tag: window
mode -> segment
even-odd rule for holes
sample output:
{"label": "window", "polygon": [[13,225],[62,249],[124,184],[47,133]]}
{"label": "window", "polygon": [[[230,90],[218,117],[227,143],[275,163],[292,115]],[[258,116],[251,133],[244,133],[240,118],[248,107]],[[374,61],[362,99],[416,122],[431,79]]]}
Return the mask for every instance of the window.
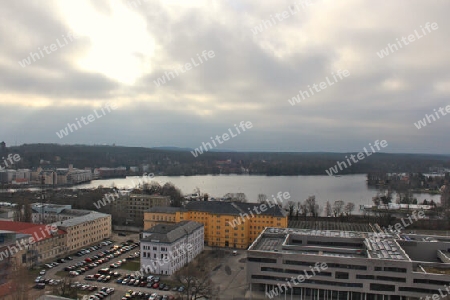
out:
{"label": "window", "polygon": [[387,276],[376,276],[376,279],[379,280],[389,281],[400,282],[406,282],[406,279],[404,278],[393,277]]}
{"label": "window", "polygon": [[335,274],[335,278],[338,279],[347,279],[349,278],[349,274],[345,272],[336,272]]}
{"label": "window", "polygon": [[270,263],[275,263],[277,262],[276,259],[268,258],[253,258],[251,257],[247,259],[249,262],[253,262]]}
{"label": "window", "polygon": [[370,285],[370,289],[376,291],[388,291],[395,292],[395,287],[394,285],[390,285],[382,284],[371,283]]}
{"label": "window", "polygon": [[356,279],[375,279],[375,276],[371,275],[361,275],[357,274],[356,277]]}

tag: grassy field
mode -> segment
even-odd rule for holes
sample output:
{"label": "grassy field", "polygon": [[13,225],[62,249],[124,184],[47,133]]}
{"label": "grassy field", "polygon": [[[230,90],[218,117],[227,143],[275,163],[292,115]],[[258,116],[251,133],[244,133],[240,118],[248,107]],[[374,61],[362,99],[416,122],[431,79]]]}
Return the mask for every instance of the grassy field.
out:
{"label": "grassy field", "polygon": [[121,265],[120,269],[122,269],[130,271],[138,271],[140,268],[140,262],[138,261],[128,261]]}

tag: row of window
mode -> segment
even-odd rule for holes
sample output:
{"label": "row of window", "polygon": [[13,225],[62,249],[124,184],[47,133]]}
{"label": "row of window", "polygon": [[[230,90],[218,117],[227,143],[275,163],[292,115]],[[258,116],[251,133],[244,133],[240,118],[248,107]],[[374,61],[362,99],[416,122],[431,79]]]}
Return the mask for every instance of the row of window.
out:
{"label": "row of window", "polygon": [[[306,279],[301,283],[306,283],[324,285],[331,286],[352,287],[362,288],[363,284],[361,283],[345,282],[340,282],[326,281],[314,279]],[[290,280],[290,278],[282,278],[273,276],[261,275],[252,275],[251,278],[254,279],[261,279],[272,280],[281,281],[285,282]],[[288,285],[284,283],[280,285]]]}

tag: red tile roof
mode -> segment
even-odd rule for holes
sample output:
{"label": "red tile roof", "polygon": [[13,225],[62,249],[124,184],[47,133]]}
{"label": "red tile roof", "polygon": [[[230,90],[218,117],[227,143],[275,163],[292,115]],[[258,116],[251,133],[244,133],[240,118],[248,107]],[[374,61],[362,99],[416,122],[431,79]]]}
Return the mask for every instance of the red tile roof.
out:
{"label": "red tile roof", "polygon": [[[51,225],[46,225],[38,224],[23,222],[0,221],[0,230],[4,230],[11,231],[18,233],[28,234],[38,236],[40,240],[50,238],[51,234],[49,232],[51,228]],[[58,230],[58,234],[65,234],[64,230]]]}

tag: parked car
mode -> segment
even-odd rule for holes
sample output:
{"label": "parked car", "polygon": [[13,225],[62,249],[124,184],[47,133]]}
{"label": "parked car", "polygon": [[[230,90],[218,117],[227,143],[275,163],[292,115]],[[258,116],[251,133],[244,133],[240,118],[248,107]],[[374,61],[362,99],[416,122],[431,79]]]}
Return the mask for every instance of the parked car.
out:
{"label": "parked car", "polygon": [[39,275],[45,275],[46,274],[46,270],[44,269],[40,271]]}
{"label": "parked car", "polygon": [[45,289],[45,283],[37,283],[34,287],[34,288],[39,289]]}
{"label": "parked car", "polygon": [[156,297],[159,296],[155,293],[151,294],[151,296],[149,298],[149,300],[156,300]]}

